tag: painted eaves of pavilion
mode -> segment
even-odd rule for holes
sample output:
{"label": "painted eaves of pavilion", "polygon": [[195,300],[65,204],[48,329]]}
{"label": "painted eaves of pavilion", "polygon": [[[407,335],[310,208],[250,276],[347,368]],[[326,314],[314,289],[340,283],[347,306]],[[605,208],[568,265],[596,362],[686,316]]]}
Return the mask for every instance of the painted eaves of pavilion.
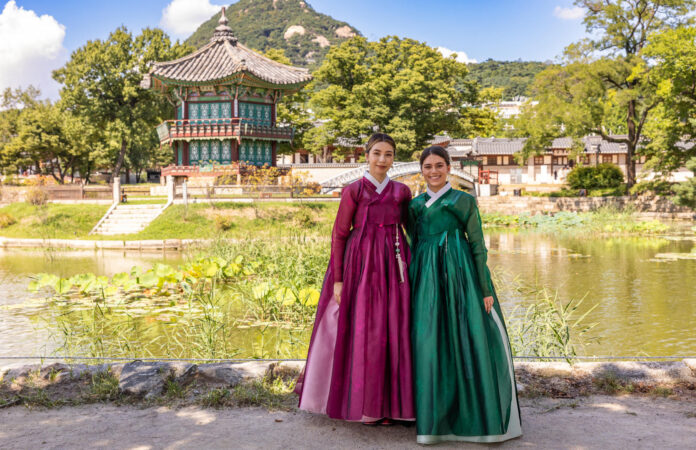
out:
{"label": "painted eaves of pavilion", "polygon": [[162,123],[157,128],[160,144],[173,147],[175,164],[180,167],[230,165],[240,162],[256,166],[275,165],[277,143],[292,141],[293,127],[276,125],[276,107],[281,97],[299,91],[312,79],[308,70],[281,64],[255,52],[238,42],[230,27],[223,8],[219,23],[209,43],[191,54],[176,60],[156,63],[142,81],[141,87],[160,90],[176,105],[176,118]]}

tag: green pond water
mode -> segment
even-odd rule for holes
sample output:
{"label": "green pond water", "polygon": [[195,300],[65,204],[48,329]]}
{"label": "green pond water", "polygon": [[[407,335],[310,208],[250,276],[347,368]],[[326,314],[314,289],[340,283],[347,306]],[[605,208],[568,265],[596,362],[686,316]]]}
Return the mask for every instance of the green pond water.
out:
{"label": "green pond water", "polygon": [[[581,355],[696,355],[696,334],[693,330],[696,323],[696,238],[691,234],[657,237],[605,237],[545,234],[529,232],[488,231],[489,265],[506,279],[516,277],[528,284],[548,287],[563,300],[586,298],[580,308],[586,310],[598,304],[584,321],[597,324],[589,333]],[[127,271],[134,265],[149,267],[158,262],[174,265],[184,262],[187,256],[177,253],[63,252],[0,250],[0,356],[14,356],[63,354],[61,321],[81,320],[68,314],[70,307],[51,306],[37,300],[46,295],[28,293],[27,286],[31,275],[42,272],[53,273],[64,277],[86,272],[104,276]],[[229,346],[237,357],[304,357],[311,329],[292,330],[258,326],[230,327],[228,331]],[[176,314],[164,315],[154,307],[152,311],[140,311],[137,320],[148,326],[138,347],[158,356],[179,356],[162,354],[163,340],[182,339],[182,327],[176,327]],[[499,286],[503,309],[509,312],[534,300],[531,296]]]}

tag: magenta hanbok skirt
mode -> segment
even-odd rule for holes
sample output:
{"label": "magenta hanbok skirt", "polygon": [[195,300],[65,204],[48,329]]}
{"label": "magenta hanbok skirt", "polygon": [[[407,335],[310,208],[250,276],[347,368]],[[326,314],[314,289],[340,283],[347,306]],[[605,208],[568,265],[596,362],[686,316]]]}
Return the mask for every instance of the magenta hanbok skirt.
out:
{"label": "magenta hanbok skirt", "polygon": [[[325,277],[309,349],[306,367],[297,384],[296,391],[300,396],[299,408],[307,411],[326,414],[330,417],[351,421],[365,421],[387,418],[402,420],[414,420],[412,365],[410,338],[410,302],[407,266],[410,256],[398,223],[385,224],[382,220],[372,221],[369,214],[361,227],[353,229],[346,241],[343,276],[343,287],[340,307],[333,299],[334,276],[331,261]],[[404,263],[403,283],[399,274],[399,268],[395,255],[395,233],[398,228]]]}

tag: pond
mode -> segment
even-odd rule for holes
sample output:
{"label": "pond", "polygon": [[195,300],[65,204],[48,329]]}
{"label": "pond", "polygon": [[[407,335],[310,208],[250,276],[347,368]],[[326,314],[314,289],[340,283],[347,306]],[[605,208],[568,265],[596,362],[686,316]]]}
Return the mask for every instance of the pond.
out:
{"label": "pond", "polygon": [[[532,232],[487,231],[490,268],[507,280],[516,278],[529,285],[546,286],[563,301],[583,299],[580,312],[596,306],[588,315],[584,322],[597,324],[587,333],[579,353],[589,355],[696,355],[696,334],[692,331],[696,318],[696,243],[693,234],[656,237],[606,237],[544,234]],[[68,252],[5,250],[0,255],[0,356],[48,355],[79,351],[82,355],[91,354],[87,348],[72,349],[65,347],[66,323],[73,332],[83,320],[90,321],[84,314],[70,315],[70,305],[55,306],[44,301],[45,293],[32,294],[26,290],[32,274],[41,272],[52,273],[64,277],[86,272],[102,275],[128,272],[133,264],[148,268],[158,262],[176,266],[185,262],[188,256],[177,253]],[[250,357],[304,357],[311,327],[299,328],[241,324],[232,320],[225,335],[228,342],[223,356]],[[141,351],[161,357],[182,355],[171,353],[171,341],[186,343],[186,330],[194,326],[183,322],[181,308],[167,308],[159,304],[150,311],[134,311],[133,326],[150,325],[139,337],[142,342],[129,344],[133,354]],[[499,286],[503,310],[510,312],[535,300],[530,294]],[[238,305],[228,311],[241,315]],[[121,314],[109,320],[122,321],[125,316]]]}

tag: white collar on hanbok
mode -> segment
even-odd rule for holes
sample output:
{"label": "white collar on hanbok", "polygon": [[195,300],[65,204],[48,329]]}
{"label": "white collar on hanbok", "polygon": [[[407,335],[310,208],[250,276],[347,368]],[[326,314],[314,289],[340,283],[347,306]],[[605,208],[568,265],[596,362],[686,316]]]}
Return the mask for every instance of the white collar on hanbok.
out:
{"label": "white collar on hanbok", "polygon": [[439,191],[435,192],[431,191],[430,188],[427,188],[426,191],[430,198],[425,204],[426,207],[429,207],[437,201],[441,197],[450,190],[452,189],[451,183],[447,182]]}
{"label": "white collar on hanbok", "polygon": [[365,171],[364,176],[364,177],[374,185],[378,194],[381,194],[382,192],[386,187],[390,180],[389,175],[385,176],[385,178],[382,183],[380,183],[367,171]]}

